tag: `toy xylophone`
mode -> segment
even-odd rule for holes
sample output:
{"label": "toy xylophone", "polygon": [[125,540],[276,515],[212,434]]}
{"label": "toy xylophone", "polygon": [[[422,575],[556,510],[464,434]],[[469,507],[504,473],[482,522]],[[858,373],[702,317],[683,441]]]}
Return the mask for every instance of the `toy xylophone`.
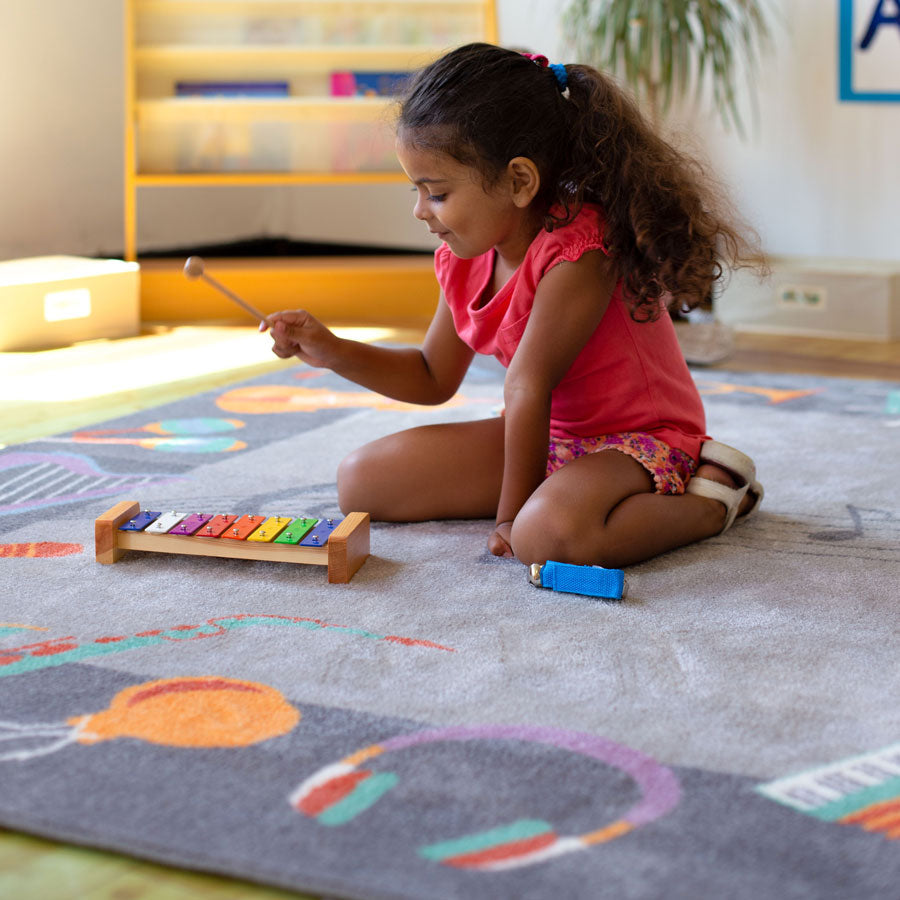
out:
{"label": "toy xylophone", "polygon": [[124,500],[95,520],[95,546],[97,562],[113,565],[128,550],[275,561],[327,566],[329,583],[347,583],[369,556],[369,513],[350,512],[344,519],[318,519],[305,517],[187,513],[141,510],[138,502]]}

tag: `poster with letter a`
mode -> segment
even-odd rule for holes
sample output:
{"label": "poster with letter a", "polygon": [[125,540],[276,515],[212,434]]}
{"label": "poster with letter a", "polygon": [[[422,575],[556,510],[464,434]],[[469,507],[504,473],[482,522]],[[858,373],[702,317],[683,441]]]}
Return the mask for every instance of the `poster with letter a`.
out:
{"label": "poster with letter a", "polygon": [[900,0],[839,0],[839,95],[842,102],[900,102]]}

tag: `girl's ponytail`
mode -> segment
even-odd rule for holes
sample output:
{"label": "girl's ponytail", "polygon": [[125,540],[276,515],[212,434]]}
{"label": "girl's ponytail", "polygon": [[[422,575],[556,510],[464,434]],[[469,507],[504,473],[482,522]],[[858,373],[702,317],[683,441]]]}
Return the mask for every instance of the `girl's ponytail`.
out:
{"label": "girl's ponytail", "polygon": [[571,184],[578,201],[593,201],[601,206],[606,223],[605,240],[611,255],[618,261],[627,299],[636,319],[655,319],[666,304],[686,311],[709,299],[726,266],[736,269],[754,254],[751,246],[722,210],[724,193],[697,161],[679,152],[652,128],[632,98],[610,77],[588,66],[568,65],[570,101],[573,107],[571,168],[562,178]]}

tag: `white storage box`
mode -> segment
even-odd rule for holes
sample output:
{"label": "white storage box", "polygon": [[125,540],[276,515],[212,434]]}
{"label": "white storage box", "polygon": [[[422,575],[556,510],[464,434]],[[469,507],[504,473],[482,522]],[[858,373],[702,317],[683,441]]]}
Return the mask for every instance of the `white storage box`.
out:
{"label": "white storage box", "polygon": [[0,351],[27,351],[59,347],[84,340],[133,336],[139,332],[139,267],[137,263],[64,256],[48,256],[0,262]]}

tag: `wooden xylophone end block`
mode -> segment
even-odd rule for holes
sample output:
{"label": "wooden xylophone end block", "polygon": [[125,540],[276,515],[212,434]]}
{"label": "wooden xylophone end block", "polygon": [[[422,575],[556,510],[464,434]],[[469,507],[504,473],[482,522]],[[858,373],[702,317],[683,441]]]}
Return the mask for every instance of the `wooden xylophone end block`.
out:
{"label": "wooden xylophone end block", "polygon": [[95,520],[95,552],[97,562],[104,564],[112,564],[119,560],[125,551],[118,547],[118,529],[120,525],[132,518],[140,512],[140,503],[133,501],[123,501],[112,508]]}
{"label": "wooden xylophone end block", "polygon": [[329,583],[348,583],[370,554],[370,517],[369,513],[351,512],[341,521],[328,538],[328,563],[327,567]]}

